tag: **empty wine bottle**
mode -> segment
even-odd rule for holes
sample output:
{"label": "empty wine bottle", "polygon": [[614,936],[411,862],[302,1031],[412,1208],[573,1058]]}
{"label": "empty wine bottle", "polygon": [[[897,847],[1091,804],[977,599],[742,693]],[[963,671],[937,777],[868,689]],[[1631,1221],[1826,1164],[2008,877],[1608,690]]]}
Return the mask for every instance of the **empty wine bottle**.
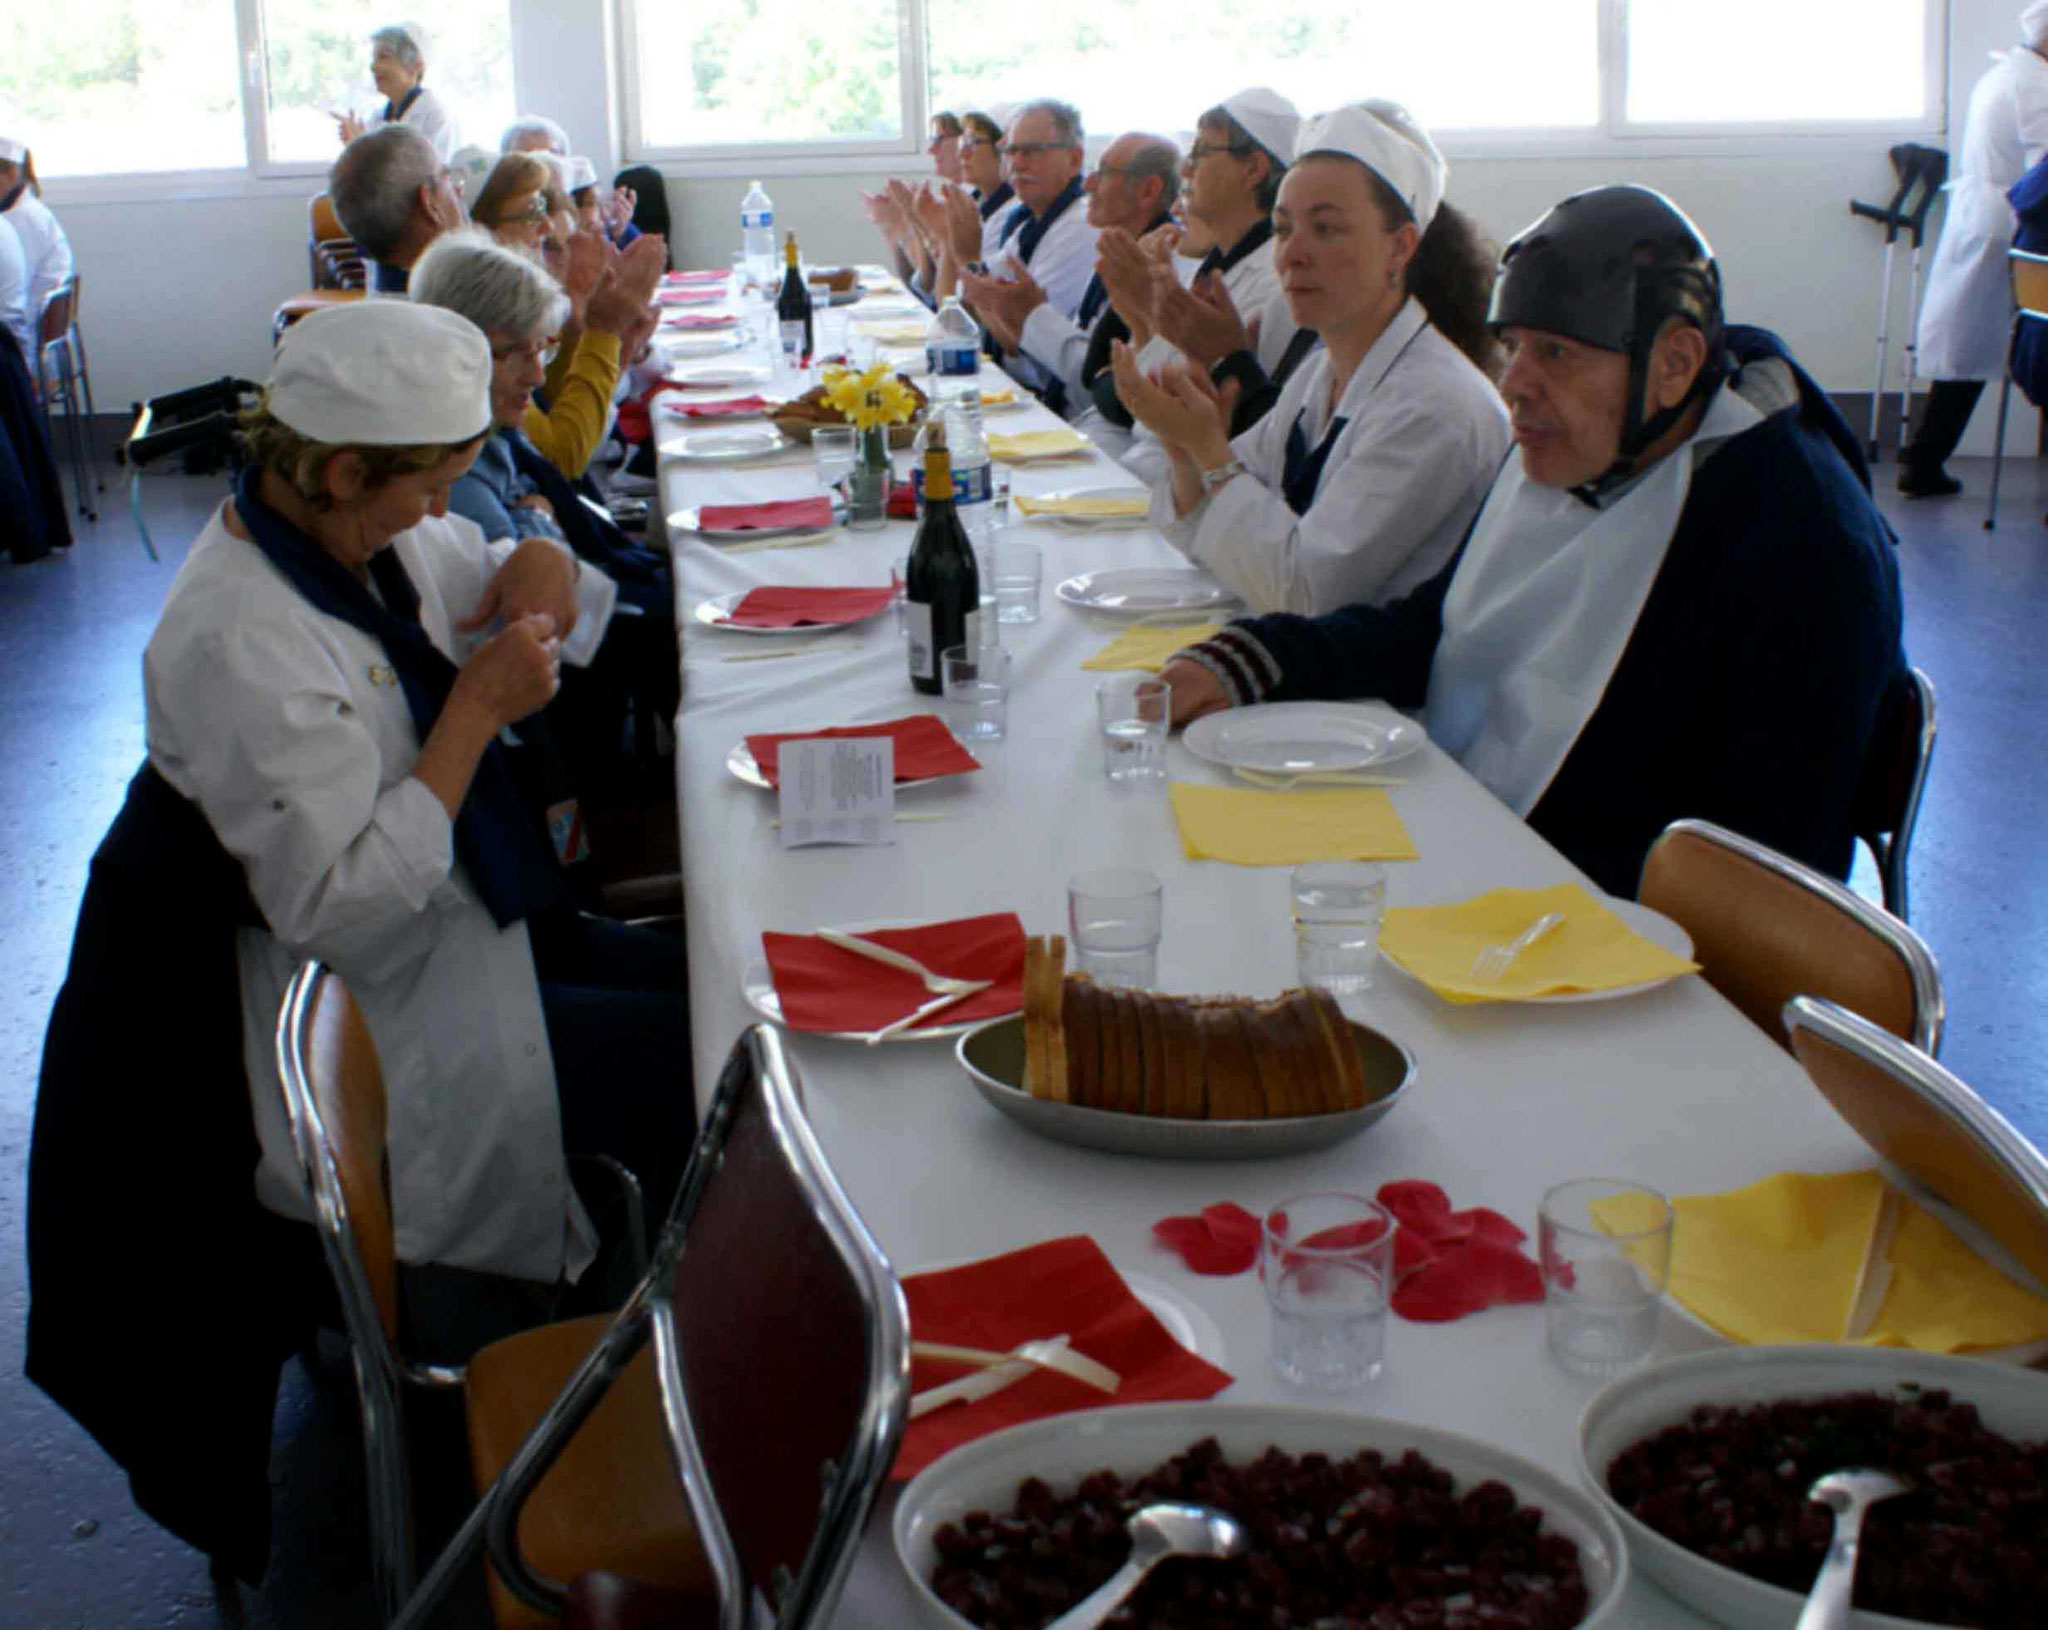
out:
{"label": "empty wine bottle", "polygon": [[790,367],[794,369],[808,368],[813,352],[813,304],[799,261],[798,245],[792,231],[787,237],[785,248],[785,274],[776,305],[782,349]]}
{"label": "empty wine bottle", "polygon": [[935,435],[925,451],[924,510],[905,572],[905,628],[910,680],[916,691],[935,696],[942,692],[941,655],[954,646],[979,651],[980,584],[975,556],[957,512],[948,450],[942,435]]}

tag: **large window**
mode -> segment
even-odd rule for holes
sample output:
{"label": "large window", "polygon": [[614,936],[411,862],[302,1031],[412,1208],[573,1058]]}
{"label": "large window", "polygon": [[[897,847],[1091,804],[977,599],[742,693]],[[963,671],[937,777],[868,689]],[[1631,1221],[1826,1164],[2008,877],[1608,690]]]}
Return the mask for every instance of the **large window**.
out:
{"label": "large window", "polygon": [[313,171],[326,167],[340,148],[334,112],[370,113],[382,105],[370,78],[370,33],[399,14],[415,18],[429,34],[426,81],[452,114],[461,140],[493,147],[513,111],[509,0],[409,0],[403,11],[384,0],[68,0],[60,7],[9,4],[0,20],[0,105],[13,111],[46,176],[97,176],[164,172]]}
{"label": "large window", "polygon": [[1078,104],[1092,136],[1139,127],[1184,133],[1202,110],[1244,85],[1269,84],[1310,113],[1370,94],[1395,97],[1439,134],[1585,140],[1881,126],[1887,133],[1923,133],[1939,124],[1943,7],[1938,0],[1726,0],[1704,12],[1697,0],[1045,0],[993,9],[985,0],[734,0],[709,10],[668,0],[627,0],[628,142],[636,156],[714,162],[735,147],[795,160],[917,150],[929,111],[982,109],[1051,94]]}

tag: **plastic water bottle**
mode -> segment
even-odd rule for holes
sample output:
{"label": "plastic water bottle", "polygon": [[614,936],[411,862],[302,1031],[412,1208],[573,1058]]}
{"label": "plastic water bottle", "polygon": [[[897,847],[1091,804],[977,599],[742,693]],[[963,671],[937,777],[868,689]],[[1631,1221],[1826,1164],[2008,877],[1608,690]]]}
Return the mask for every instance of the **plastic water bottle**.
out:
{"label": "plastic water bottle", "polygon": [[742,250],[748,274],[756,285],[763,288],[771,287],[775,264],[775,242],[773,202],[756,179],[741,203]]}
{"label": "plastic water bottle", "polygon": [[982,335],[978,326],[956,297],[947,297],[926,331],[926,358],[930,381],[931,414],[945,420],[958,516],[978,554],[992,546],[996,523],[991,500],[991,470],[984,430],[980,372]]}

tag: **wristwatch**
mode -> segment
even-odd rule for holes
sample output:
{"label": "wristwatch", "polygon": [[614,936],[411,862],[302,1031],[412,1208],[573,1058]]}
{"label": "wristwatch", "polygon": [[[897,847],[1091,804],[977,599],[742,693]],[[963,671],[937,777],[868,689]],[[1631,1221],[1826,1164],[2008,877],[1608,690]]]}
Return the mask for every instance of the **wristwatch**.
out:
{"label": "wristwatch", "polygon": [[1247,472],[1241,460],[1233,458],[1218,466],[1200,473],[1205,496],[1212,496],[1234,478]]}

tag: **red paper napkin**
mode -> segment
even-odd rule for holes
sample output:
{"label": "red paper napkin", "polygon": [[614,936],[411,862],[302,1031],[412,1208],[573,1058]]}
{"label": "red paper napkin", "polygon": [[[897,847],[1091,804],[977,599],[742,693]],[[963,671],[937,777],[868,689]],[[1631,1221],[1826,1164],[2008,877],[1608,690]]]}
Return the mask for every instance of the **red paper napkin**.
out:
{"label": "red paper napkin", "polygon": [[[934,996],[920,977],[808,935],[766,932],[761,937],[785,1023],[797,1031],[866,1032],[885,1027]],[[992,981],[989,988],[934,1014],[914,1028],[957,1024],[1006,1015],[1021,1009],[1024,936],[1020,920],[1011,912],[905,928],[862,931],[860,937],[911,957],[939,976]]]}
{"label": "red paper napkin", "polygon": [[721,287],[692,285],[657,289],[654,296],[654,304],[664,307],[714,304],[725,299],[725,292]]}
{"label": "red paper napkin", "polygon": [[886,504],[886,514],[892,518],[914,519],[917,515],[915,492],[913,485],[907,482],[893,483]]}
{"label": "red paper napkin", "polygon": [[810,498],[729,505],[704,505],[699,512],[699,527],[706,531],[764,530],[773,528],[802,526],[825,527],[834,524],[831,499],[822,495]]}
{"label": "red paper napkin", "polygon": [[788,628],[809,625],[835,625],[856,623],[885,609],[893,598],[893,588],[813,588],[786,586],[761,586],[750,591],[732,609],[725,620],[734,625],[756,628]]}
{"label": "red paper napkin", "polygon": [[[1086,1236],[1070,1236],[950,1270],[913,1275],[902,1282],[914,1339],[1006,1352],[1025,1340],[1068,1334],[1071,1348],[1116,1370],[1121,1382],[1113,1397],[1062,1374],[1040,1370],[979,1401],[945,1405],[909,1423],[890,1477],[904,1481],[961,1443],[1028,1420],[1107,1405],[1210,1399],[1235,1377],[1182,1348],[1129,1289],[1097,1245]],[[918,1359],[912,1365],[912,1391],[925,1390],[968,1372],[962,1365]]]}
{"label": "red paper napkin", "polygon": [[887,735],[895,740],[894,775],[896,782],[977,771],[981,767],[935,715],[921,714],[884,722],[818,730],[749,735],[744,741],[771,787],[779,784],[777,759],[780,742],[792,739],[845,738]]}
{"label": "red paper napkin", "polygon": [[731,315],[710,315],[699,313],[686,313],[662,319],[662,326],[674,330],[688,331],[721,330],[735,327],[738,319]]}
{"label": "red paper napkin", "polygon": [[[752,415],[761,413],[773,405],[769,399],[756,395],[710,401],[699,401],[667,395],[660,400],[663,412],[692,419]],[[664,381],[664,385],[677,385],[672,381]]]}

